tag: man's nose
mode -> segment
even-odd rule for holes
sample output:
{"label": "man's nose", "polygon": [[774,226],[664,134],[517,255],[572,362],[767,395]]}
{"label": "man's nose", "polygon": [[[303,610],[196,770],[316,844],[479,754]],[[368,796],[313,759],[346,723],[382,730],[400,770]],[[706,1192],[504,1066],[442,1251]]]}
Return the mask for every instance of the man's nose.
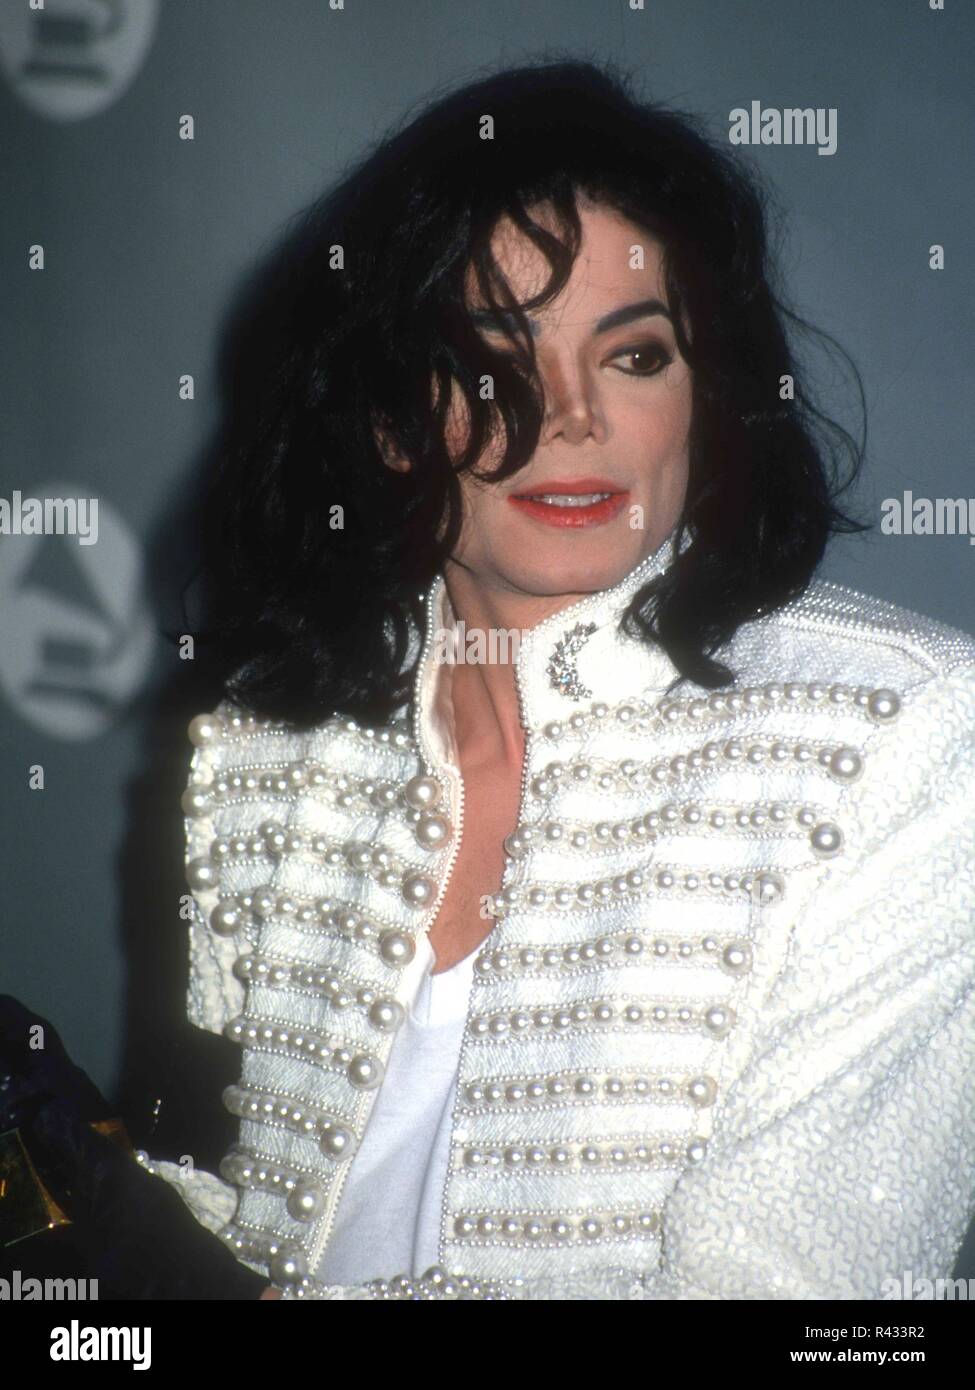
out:
{"label": "man's nose", "polygon": [[570,443],[580,443],[591,435],[600,443],[605,437],[605,425],[596,387],[582,368],[572,369],[556,363],[550,363],[540,369],[545,401],[545,412],[540,442],[549,443],[560,436]]}

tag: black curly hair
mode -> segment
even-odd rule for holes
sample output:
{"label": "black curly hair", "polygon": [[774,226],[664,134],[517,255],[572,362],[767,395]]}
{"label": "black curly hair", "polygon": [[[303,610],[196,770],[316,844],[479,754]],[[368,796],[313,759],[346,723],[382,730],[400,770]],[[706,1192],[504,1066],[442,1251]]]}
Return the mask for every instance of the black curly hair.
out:
{"label": "black curly hair", "polygon": [[[275,256],[234,372],[234,399],[204,517],[207,618],[197,636],[217,660],[221,688],[239,707],[305,728],[339,713],[372,720],[385,718],[408,699],[413,671],[405,668],[411,631],[422,626],[421,596],[457,543],[462,516],[458,472],[476,467],[487,444],[503,434],[504,454],[490,478],[506,479],[533,458],[543,410],[530,332],[522,311],[557,296],[570,274],[580,243],[579,196],[612,208],[659,240],[677,340],[694,380],[689,479],[677,534],[693,541],[666,572],[640,589],[622,617],[627,632],[664,647],[683,679],[711,689],[735,679],[714,655],[744,621],[777,609],[808,586],[833,532],[868,530],[836,505],[859,471],[865,447],[811,402],[786,329],[813,331],[774,292],[767,225],[768,195],[738,157],[709,138],[697,119],[640,98],[632,75],[589,61],[551,61],[496,72],[436,98],[382,140],[298,219]],[[517,304],[491,253],[491,235],[506,215],[540,248],[551,266],[551,281],[527,306]],[[513,314],[515,353],[492,349],[473,325],[464,295],[470,268],[488,302]],[[471,435],[462,459],[450,458],[443,433],[452,380],[467,399]],[[402,473],[384,465],[381,449],[391,444],[412,466]],[[531,218],[541,204],[555,212],[557,236]],[[481,400],[480,379],[487,372],[495,381],[495,399]],[[485,115],[493,117],[493,139],[479,138]],[[780,398],[785,375],[795,382],[791,399]]]}

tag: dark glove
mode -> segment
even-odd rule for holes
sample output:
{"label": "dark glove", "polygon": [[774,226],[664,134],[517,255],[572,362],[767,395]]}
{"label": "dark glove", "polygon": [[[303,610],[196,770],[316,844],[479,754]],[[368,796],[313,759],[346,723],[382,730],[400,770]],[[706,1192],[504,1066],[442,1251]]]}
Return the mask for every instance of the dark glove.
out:
{"label": "dark glove", "polygon": [[[0,1091],[0,1130],[16,1126],[44,1185],[72,1219],[75,1243],[84,1253],[87,1278],[98,1280],[100,1299],[258,1299],[269,1281],[239,1262],[219,1238],[201,1226],[175,1190],[162,1179],[151,1174],[117,1144],[91,1128],[91,1121],[107,1118],[111,1111],[90,1079],[71,1062],[53,1026],[8,996],[0,996],[0,1086],[6,1077],[7,1089]],[[28,1029],[38,1023],[45,1028],[45,1048],[34,1053],[27,1047]]]}
{"label": "dark glove", "polygon": [[99,1298],[150,1299],[258,1299],[269,1281],[239,1262],[219,1238],[200,1225],[176,1190],[163,1180],[149,1173],[132,1157],[55,1101],[39,1108],[22,1133],[28,1150],[46,1185],[76,1223],[87,1259],[88,1277],[99,1279]]}

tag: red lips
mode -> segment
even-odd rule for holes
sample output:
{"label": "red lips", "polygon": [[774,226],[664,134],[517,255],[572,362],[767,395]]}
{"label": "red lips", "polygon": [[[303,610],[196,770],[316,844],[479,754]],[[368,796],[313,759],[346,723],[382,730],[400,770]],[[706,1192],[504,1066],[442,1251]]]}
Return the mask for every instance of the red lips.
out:
{"label": "red lips", "polygon": [[[535,485],[529,490],[509,495],[507,500],[523,514],[546,525],[561,528],[578,528],[605,523],[618,514],[626,504],[629,494],[629,490],[621,490],[604,479],[589,477],[568,481],[550,480]],[[610,494],[601,500],[583,505],[539,501],[541,494],[575,496],[600,493]]]}
{"label": "red lips", "polygon": [[582,493],[599,493],[603,492],[616,493],[622,491],[616,485],[605,479],[594,477],[585,477],[571,481],[553,480],[545,481],[510,496],[516,498],[556,493],[575,495]]}

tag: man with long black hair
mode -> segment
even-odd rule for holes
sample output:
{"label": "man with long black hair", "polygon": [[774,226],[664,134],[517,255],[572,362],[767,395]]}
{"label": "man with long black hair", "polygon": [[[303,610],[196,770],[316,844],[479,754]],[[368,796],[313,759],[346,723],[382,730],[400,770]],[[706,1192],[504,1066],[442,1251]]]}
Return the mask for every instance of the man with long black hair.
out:
{"label": "man with long black hair", "polygon": [[44,1173],[68,1185],[92,1242],[91,1263],[123,1297],[876,1298],[901,1270],[947,1276],[970,1218],[975,1116],[966,1091],[975,1061],[975,803],[975,640],[952,628],[815,576],[831,534],[863,528],[837,505],[862,452],[810,399],[767,258],[764,201],[741,167],[686,118],[643,101],[607,70],[570,62],[500,73],[440,99],[381,143],[301,220],[271,288],[268,371],[240,415],[210,500],[208,645],[223,675],[224,700],[189,727],[195,753],[184,803],[193,920],[189,1018],[242,1046],[241,1080],[222,1097],[240,1132],[218,1175],[127,1156],[90,1132],[70,1074],[39,1076],[13,1050],[28,1023],[8,1004],[8,1056]]}

